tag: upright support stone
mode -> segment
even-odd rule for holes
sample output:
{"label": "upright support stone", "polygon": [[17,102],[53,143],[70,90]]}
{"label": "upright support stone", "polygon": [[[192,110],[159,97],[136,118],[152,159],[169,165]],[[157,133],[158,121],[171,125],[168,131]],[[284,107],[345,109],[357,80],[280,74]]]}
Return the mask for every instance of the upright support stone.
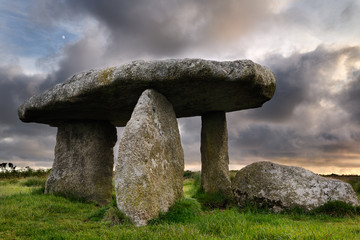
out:
{"label": "upright support stone", "polygon": [[229,171],[228,142],[227,126],[226,121],[226,116],[225,112],[218,111],[216,112],[208,112],[202,115],[201,144],[201,160],[202,164],[201,171],[201,186],[206,193],[221,193],[225,196],[232,196],[231,185]]}
{"label": "upright support stone", "polygon": [[182,197],[184,162],[184,157],[176,116],[172,106],[163,95],[153,90],[146,90],[141,95],[136,105],[131,117],[124,130],[122,138],[119,147],[119,154],[117,163],[115,169],[115,189],[118,208],[123,212],[138,226],[145,225],[147,221],[156,217],[161,212],[166,212],[174,202]]}
{"label": "upright support stone", "polygon": [[55,158],[51,173],[46,183],[45,193],[58,193],[97,202],[102,205],[108,204],[111,200],[112,192],[113,152],[113,147],[117,139],[116,132],[116,128],[107,121],[87,121],[68,121],[63,123],[58,126],[55,151]]}

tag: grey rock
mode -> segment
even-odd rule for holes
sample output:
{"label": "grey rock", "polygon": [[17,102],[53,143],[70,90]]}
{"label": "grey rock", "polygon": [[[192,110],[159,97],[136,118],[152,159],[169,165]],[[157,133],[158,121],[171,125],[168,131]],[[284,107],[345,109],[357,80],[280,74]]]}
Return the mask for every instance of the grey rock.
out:
{"label": "grey rock", "polygon": [[201,173],[201,185],[204,191],[211,194],[216,193],[221,193],[225,196],[230,197],[232,194],[229,170],[228,141],[226,117],[225,112],[210,112],[202,115],[201,142],[201,160],[202,164]]}
{"label": "grey rock", "polygon": [[46,182],[45,193],[51,194],[58,193],[97,202],[102,205],[106,205],[111,201],[112,193],[113,152],[113,147],[117,139],[116,132],[116,128],[108,122],[100,121],[69,121],[59,125],[57,134],[55,152],[55,158],[50,175]]}
{"label": "grey rock", "polygon": [[226,112],[259,107],[273,96],[275,89],[275,75],[267,68],[248,60],[220,62],[197,59],[181,59],[176,60],[150,61],[152,62],[136,61],[122,66],[90,71],[77,74],[63,83],[57,85],[43,94],[32,97],[19,107],[18,112],[19,118],[25,122],[36,122],[57,125],[59,120],[68,119],[80,119],[109,120],[117,126],[124,126],[129,119],[136,103],[142,92],[147,89],[153,89],[164,95],[172,104],[177,117],[183,117],[198,116],[210,111],[222,111]]}
{"label": "grey rock", "polygon": [[274,211],[278,211],[295,207],[300,207],[307,210],[311,210],[328,202],[338,200],[357,206],[359,205],[358,198],[350,184],[337,180],[322,177],[308,170],[298,167],[280,165],[269,162],[258,162],[249,165],[239,171],[236,175],[232,185],[236,200],[240,206],[244,205],[246,201],[254,201],[261,205],[265,204],[271,207]]}
{"label": "grey rock", "polygon": [[161,212],[166,212],[171,205],[183,195],[182,188],[184,165],[184,156],[180,138],[178,126],[175,114],[172,105],[167,101],[165,97],[153,90],[146,90],[140,97],[132,115],[124,130],[122,138],[120,142],[118,159],[115,169],[115,189],[118,209],[126,214],[138,227],[146,224],[148,220],[155,218]]}

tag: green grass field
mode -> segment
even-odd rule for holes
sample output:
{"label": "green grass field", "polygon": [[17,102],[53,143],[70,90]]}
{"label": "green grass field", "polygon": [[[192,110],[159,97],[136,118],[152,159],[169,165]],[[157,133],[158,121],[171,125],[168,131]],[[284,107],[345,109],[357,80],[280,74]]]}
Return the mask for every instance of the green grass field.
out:
{"label": "green grass field", "polygon": [[239,209],[235,206],[224,209],[204,209],[196,198],[199,188],[198,178],[192,178],[184,180],[184,198],[172,207],[167,214],[160,215],[158,219],[153,220],[145,227],[135,227],[115,208],[115,202],[105,207],[99,207],[94,204],[68,199],[58,196],[42,194],[46,176],[34,177],[0,180],[0,239],[360,239],[360,215],[347,215],[343,217],[333,217],[323,214],[306,214],[295,210],[288,213],[276,214],[254,208]]}

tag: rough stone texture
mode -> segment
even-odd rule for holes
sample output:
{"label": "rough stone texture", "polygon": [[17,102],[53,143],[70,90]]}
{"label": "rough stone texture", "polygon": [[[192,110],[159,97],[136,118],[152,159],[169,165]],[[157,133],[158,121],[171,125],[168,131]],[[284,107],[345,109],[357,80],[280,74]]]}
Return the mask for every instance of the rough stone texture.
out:
{"label": "rough stone texture", "polygon": [[258,162],[247,166],[239,171],[236,175],[232,185],[236,200],[241,207],[247,200],[254,201],[261,205],[265,204],[271,207],[274,211],[278,211],[294,207],[299,207],[310,210],[322,205],[329,201],[343,201],[358,207],[358,199],[350,184],[337,180],[325,178],[305,169],[298,167],[280,165],[269,162]]}
{"label": "rough stone texture", "polygon": [[201,173],[201,186],[206,193],[216,193],[221,192],[225,196],[232,196],[229,168],[228,145],[228,139],[226,117],[225,112],[208,112],[202,116],[201,143],[201,160],[202,164]]}
{"label": "rough stone texture", "polygon": [[171,102],[178,118],[183,117],[198,116],[210,111],[231,111],[259,107],[273,96],[275,89],[275,75],[267,68],[247,60],[220,62],[197,59],[180,59],[148,62],[142,61],[135,61],[126,65],[98,70],[92,70],[75,75],[63,83],[57,85],[43,94],[32,97],[19,107],[18,112],[19,118],[25,122],[35,122],[44,123],[56,126],[59,120],[68,119],[80,119],[109,120],[117,126],[124,126],[129,119],[137,101],[143,91],[151,88],[161,93]]}
{"label": "rough stone texture", "polygon": [[112,192],[113,152],[113,147],[116,141],[116,128],[108,122],[102,121],[72,121],[65,122],[58,126],[55,151],[55,159],[51,173],[46,183],[45,193],[59,193],[97,202],[102,205],[108,204],[111,200]]}
{"label": "rough stone texture", "polygon": [[115,188],[118,208],[128,216],[138,226],[145,225],[147,221],[156,217],[161,212],[166,212],[171,205],[183,195],[182,188],[184,165],[184,156],[180,138],[178,126],[175,114],[172,105],[168,102],[164,96],[153,90],[146,90],[140,97],[129,122],[126,125],[119,147],[119,155],[115,170]]}

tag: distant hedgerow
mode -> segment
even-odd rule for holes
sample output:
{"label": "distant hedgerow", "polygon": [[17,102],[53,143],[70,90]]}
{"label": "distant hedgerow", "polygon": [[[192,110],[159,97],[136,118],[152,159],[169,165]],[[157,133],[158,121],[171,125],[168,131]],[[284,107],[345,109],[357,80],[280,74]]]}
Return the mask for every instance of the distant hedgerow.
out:
{"label": "distant hedgerow", "polygon": [[12,179],[17,178],[36,177],[46,177],[50,174],[51,170],[52,169],[46,169],[48,170],[41,169],[35,170],[29,167],[28,167],[24,170],[14,170],[4,171],[0,172],[0,179]]}

